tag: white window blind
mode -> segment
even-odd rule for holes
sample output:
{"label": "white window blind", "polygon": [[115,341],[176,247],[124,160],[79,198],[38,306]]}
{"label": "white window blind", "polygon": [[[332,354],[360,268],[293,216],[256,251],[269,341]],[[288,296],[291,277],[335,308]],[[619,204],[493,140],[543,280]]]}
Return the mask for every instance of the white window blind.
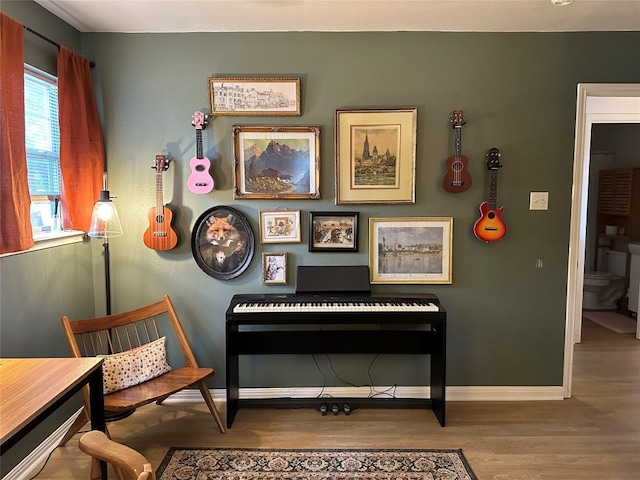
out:
{"label": "white window blind", "polygon": [[31,196],[60,196],[60,172],[59,153],[60,137],[59,133],[57,87],[56,78],[31,68],[25,68],[25,117],[26,149],[29,187]]}

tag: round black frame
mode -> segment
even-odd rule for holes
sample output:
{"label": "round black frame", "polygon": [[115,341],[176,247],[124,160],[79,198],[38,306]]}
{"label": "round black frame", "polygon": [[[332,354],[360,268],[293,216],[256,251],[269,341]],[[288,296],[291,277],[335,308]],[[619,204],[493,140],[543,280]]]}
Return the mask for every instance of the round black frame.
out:
{"label": "round black frame", "polygon": [[[203,212],[197,220],[192,230],[191,243],[193,257],[200,268],[209,275],[219,280],[229,280],[237,277],[247,269],[253,257],[255,249],[255,240],[254,233],[247,218],[240,212],[232,207],[224,206],[215,206]],[[209,229],[214,224],[219,225],[217,229]],[[221,235],[213,234],[214,230],[222,233]]]}

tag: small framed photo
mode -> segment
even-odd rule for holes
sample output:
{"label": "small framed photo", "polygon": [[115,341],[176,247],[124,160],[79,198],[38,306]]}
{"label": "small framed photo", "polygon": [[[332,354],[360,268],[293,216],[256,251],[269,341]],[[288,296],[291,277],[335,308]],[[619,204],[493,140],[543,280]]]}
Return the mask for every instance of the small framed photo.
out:
{"label": "small framed photo", "polygon": [[293,243],[301,241],[300,218],[300,210],[276,210],[274,211],[260,211],[260,243]]}
{"label": "small framed photo", "polygon": [[382,109],[336,110],[335,124],[336,150],[336,204],[415,204],[415,180],[417,117],[417,107],[399,109]]}
{"label": "small framed photo", "polygon": [[397,218],[369,218],[369,265],[372,284],[452,284],[452,237],[453,217],[399,217]]}
{"label": "small framed photo", "polygon": [[287,284],[287,269],[286,260],[287,256],[286,252],[270,252],[262,254],[263,263],[263,283],[268,284]]}
{"label": "small framed photo", "polygon": [[233,131],[234,169],[234,199],[320,199],[320,126],[242,126],[234,125]]}
{"label": "small framed photo", "polygon": [[208,85],[211,115],[221,116],[301,116],[300,87],[300,77],[286,78],[277,77],[271,78],[242,78],[209,77]]}
{"label": "small framed photo", "polygon": [[316,252],[320,251],[333,252],[358,252],[358,212],[310,212],[309,231],[309,251]]}

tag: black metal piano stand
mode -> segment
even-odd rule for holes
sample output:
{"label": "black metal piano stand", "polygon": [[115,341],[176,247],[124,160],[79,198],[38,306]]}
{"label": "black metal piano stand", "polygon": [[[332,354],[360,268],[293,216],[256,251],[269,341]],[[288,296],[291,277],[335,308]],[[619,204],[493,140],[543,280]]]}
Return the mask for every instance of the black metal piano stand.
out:
{"label": "black metal piano stand", "polygon": [[[301,408],[305,407],[316,408],[323,403],[323,398],[289,398],[239,399],[239,357],[245,355],[306,354],[383,354],[430,355],[430,398],[332,398],[324,400],[333,403],[348,403],[352,409],[368,407],[387,408],[431,408],[441,426],[445,427],[446,403],[446,313],[443,308],[439,313],[329,314],[233,314],[233,306],[249,295],[235,295],[226,314],[226,405],[227,427],[231,428],[238,409],[242,407]],[[354,325],[353,329],[345,329],[344,325]],[[331,329],[339,324],[341,329]]]}

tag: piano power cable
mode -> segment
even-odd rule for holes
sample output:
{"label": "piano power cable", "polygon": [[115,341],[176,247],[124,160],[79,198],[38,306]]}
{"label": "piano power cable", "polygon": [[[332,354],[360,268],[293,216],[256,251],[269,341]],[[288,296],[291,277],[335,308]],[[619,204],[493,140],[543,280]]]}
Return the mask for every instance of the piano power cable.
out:
{"label": "piano power cable", "polygon": [[396,399],[396,394],[397,384],[394,384],[384,390],[380,391],[376,391],[371,371],[374,363],[381,354],[376,354],[369,366],[367,372],[368,376],[370,380],[370,393],[368,398],[375,398],[379,396],[386,395],[390,396],[392,399]]}
{"label": "piano power cable", "polygon": [[329,365],[332,371],[338,380],[347,385],[357,388],[368,387],[369,391],[367,398],[374,398],[379,396],[386,395],[394,399],[396,398],[396,393],[397,383],[381,391],[377,391],[375,388],[371,370],[375,361],[383,354],[377,353],[372,359],[367,369],[367,373],[370,383],[366,385],[361,385],[355,384],[343,379],[338,373],[334,367],[331,358],[329,354],[326,355],[328,360]]}
{"label": "piano power cable", "polygon": [[[358,385],[345,380],[339,375],[332,362],[330,355],[326,354],[327,359],[331,370],[339,381],[345,384],[356,388],[360,388],[366,386],[370,389],[367,398],[375,398],[379,396],[387,395],[395,400],[397,385],[396,383],[382,391],[377,391],[374,386],[374,382],[371,372],[373,365],[381,354],[377,353],[372,359],[367,369],[367,375],[370,381],[369,385]],[[311,355],[315,364],[316,368],[323,378],[323,385],[320,392],[315,398],[334,398],[331,394],[324,395],[324,391],[327,385],[327,380],[326,376],[320,367],[315,353]],[[323,416],[328,412],[328,406],[326,403],[322,403],[318,409]],[[348,403],[344,403],[343,408],[346,415],[350,415],[352,408]],[[335,416],[338,412],[338,407],[335,403],[331,405],[332,412]],[[322,330],[322,326],[318,325],[319,329]]]}
{"label": "piano power cable", "polygon": [[319,365],[315,354],[312,354],[312,357],[318,371],[321,375],[323,379],[323,385],[320,392],[316,397],[317,398],[323,398],[323,393],[325,389],[327,384],[327,380],[325,375]]}

